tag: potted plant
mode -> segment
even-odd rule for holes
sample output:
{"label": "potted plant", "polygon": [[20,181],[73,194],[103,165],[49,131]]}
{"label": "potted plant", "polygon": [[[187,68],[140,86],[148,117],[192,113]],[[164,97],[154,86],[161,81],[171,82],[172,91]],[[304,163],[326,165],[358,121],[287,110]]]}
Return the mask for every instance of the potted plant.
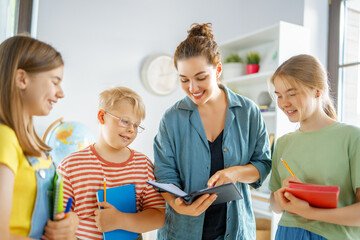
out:
{"label": "potted plant", "polygon": [[259,68],[260,56],[258,52],[251,52],[246,54],[246,58],[247,66],[246,64],[247,74],[257,73],[259,70]]}
{"label": "potted plant", "polygon": [[244,73],[244,67],[242,58],[238,55],[238,54],[235,53],[231,54],[225,59],[223,69],[223,79],[225,80],[243,75]]}

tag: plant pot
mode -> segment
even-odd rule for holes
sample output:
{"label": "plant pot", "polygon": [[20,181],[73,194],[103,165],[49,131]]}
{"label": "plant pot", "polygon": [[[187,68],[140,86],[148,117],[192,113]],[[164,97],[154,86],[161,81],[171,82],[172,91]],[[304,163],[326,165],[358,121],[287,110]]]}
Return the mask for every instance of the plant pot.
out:
{"label": "plant pot", "polygon": [[223,77],[223,81],[225,82],[230,79],[236,77],[238,77],[245,74],[245,72],[244,65],[241,63],[225,63],[223,66],[223,71],[222,75]]}
{"label": "plant pot", "polygon": [[259,71],[259,65],[255,64],[247,64],[246,68],[247,70],[247,74],[251,74],[256,73]]}

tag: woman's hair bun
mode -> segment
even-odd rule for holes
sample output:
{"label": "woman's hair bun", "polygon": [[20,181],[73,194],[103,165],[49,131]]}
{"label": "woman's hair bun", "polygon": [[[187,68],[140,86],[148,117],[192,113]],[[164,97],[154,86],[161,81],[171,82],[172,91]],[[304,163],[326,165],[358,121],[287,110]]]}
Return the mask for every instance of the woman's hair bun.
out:
{"label": "woman's hair bun", "polygon": [[195,23],[191,25],[192,27],[188,32],[188,38],[195,37],[205,37],[210,39],[213,41],[215,41],[214,37],[212,33],[212,25],[213,24],[209,23],[202,24]]}

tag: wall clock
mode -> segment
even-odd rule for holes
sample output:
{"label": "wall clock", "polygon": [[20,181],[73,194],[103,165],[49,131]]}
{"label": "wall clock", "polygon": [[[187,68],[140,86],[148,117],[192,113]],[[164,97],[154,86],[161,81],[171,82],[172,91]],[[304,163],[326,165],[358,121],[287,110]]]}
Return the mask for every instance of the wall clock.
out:
{"label": "wall clock", "polygon": [[174,66],[173,58],[169,55],[163,54],[156,54],[148,57],[145,61],[141,68],[141,79],[146,89],[155,94],[160,95],[167,95],[174,91],[177,87],[179,81],[177,72]]}

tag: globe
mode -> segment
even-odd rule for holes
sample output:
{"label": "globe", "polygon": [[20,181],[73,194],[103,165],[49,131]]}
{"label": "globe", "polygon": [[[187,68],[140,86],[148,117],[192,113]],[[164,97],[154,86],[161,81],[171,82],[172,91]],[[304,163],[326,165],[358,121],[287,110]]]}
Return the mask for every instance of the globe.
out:
{"label": "globe", "polygon": [[74,152],[82,149],[86,147],[95,142],[95,138],[91,131],[87,126],[80,122],[73,121],[69,122],[63,122],[62,118],[57,120],[52,124],[48,128],[45,133],[43,139],[45,139],[45,143],[52,148],[50,155],[55,164],[58,166],[63,159],[68,155]]}

